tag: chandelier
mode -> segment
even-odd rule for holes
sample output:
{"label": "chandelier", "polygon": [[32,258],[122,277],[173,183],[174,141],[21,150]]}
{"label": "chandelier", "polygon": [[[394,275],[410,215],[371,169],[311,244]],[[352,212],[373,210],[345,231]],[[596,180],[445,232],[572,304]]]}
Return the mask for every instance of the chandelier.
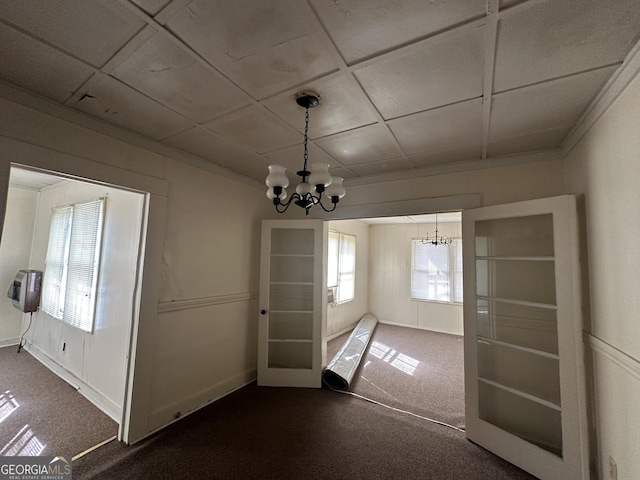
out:
{"label": "chandelier", "polygon": [[[286,174],[286,168],[281,165],[270,165],[268,175],[264,181],[268,188],[266,195],[272,201],[278,213],[284,213],[293,202],[305,210],[306,215],[309,215],[309,210],[315,205],[319,205],[324,211],[329,212],[335,210],[338,202],[346,193],[342,183],[344,178],[338,177],[332,177],[328,171],[329,165],[325,163],[314,163],[307,170],[308,156],[308,141],[309,109],[318,106],[321,98],[316,94],[311,92],[301,92],[296,95],[296,103],[305,109],[305,116],[303,169],[297,172],[301,179],[293,194],[287,199],[287,193],[286,189],[289,185],[289,180]],[[322,202],[322,193],[331,201],[332,206],[328,208]]]}
{"label": "chandelier", "polygon": [[435,236],[431,237],[427,236],[422,238],[421,239],[422,244],[428,244],[436,246],[444,245],[443,246],[451,245],[454,241],[452,239],[445,236],[438,236],[438,224],[437,213],[435,216],[435,222],[436,226],[435,231]]}

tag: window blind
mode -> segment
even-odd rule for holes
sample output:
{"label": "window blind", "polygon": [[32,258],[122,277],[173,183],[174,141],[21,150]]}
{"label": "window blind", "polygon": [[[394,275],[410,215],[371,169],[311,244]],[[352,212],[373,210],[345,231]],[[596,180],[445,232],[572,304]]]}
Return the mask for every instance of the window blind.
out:
{"label": "window blind", "polygon": [[101,198],[54,209],[52,219],[43,286],[43,310],[57,318],[61,318],[64,322],[88,332],[92,332],[94,323],[98,275],[100,259],[105,199]]}

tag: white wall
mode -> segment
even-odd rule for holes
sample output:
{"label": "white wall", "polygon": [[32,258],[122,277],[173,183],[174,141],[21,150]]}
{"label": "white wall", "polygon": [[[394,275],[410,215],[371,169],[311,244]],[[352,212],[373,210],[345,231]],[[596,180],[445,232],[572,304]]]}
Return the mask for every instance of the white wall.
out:
{"label": "white wall", "polygon": [[150,428],[156,428],[173,419],[176,412],[183,414],[256,378],[260,238],[261,220],[275,215],[262,189],[256,190],[175,162],[169,162],[167,170],[171,188],[168,210],[162,268],[163,281],[160,292],[153,371],[152,408],[149,419]]}
{"label": "white wall", "polygon": [[640,410],[636,407],[640,401],[640,296],[639,292],[640,252],[636,242],[640,235],[640,216],[637,211],[640,199],[640,78],[636,77],[631,84],[574,148],[565,159],[567,192],[577,194],[581,223],[581,242],[583,271],[583,292],[585,316],[585,329],[589,335],[594,368],[592,381],[595,397],[598,466],[600,478],[609,478],[609,456],[617,462],[618,479],[640,478],[640,458],[637,454],[637,447],[640,443]]}
{"label": "white wall", "polygon": [[[36,355],[43,354],[81,381],[81,392],[85,386],[93,390],[89,395],[98,395],[100,404],[106,411],[119,420],[123,403],[130,332],[132,322],[139,240],[142,218],[143,196],[139,194],[99,185],[70,181],[41,191],[36,217],[31,258],[33,268],[44,271],[52,211],[53,207],[107,196],[105,211],[101,262],[97,294],[95,327],[93,333],[88,333],[68,325],[40,310],[34,314],[32,327],[26,337],[29,349],[37,348]],[[11,231],[11,225],[5,225],[6,231]]]}
{"label": "white wall", "polygon": [[[411,240],[428,234],[433,235],[435,231],[435,224],[372,225],[370,231],[370,268],[369,301],[370,311],[382,322],[460,335],[463,335],[463,311],[462,304],[451,304],[415,300],[411,300],[411,263],[412,259]],[[461,223],[439,223],[438,227],[439,233],[454,238],[461,238]]]}
{"label": "white wall", "polygon": [[328,230],[356,236],[356,261],[355,284],[355,296],[354,300],[333,306],[328,304],[327,313],[327,335],[329,339],[348,330],[354,326],[369,309],[369,284],[370,280],[369,269],[369,225],[359,220],[341,220],[337,221],[328,221]]}
{"label": "white wall", "polygon": [[124,438],[133,441],[172,421],[176,412],[184,414],[255,378],[257,334],[257,298],[259,267],[260,220],[275,216],[260,184],[233,180],[234,176],[214,166],[181,154],[83,115],[18,92],[10,92],[12,100],[0,98],[0,212],[4,212],[10,162],[57,171],[149,192],[149,218],[141,296],[139,326],[134,340],[136,368],[128,378],[132,393],[130,422],[126,420]]}
{"label": "white wall", "polygon": [[38,192],[21,188],[9,188],[7,198],[7,205],[5,215],[5,227],[0,244],[0,346],[18,343],[21,332],[22,320],[25,315],[13,306],[11,301],[4,293],[14,279],[17,270],[31,268],[30,257],[36,211],[38,203]]}

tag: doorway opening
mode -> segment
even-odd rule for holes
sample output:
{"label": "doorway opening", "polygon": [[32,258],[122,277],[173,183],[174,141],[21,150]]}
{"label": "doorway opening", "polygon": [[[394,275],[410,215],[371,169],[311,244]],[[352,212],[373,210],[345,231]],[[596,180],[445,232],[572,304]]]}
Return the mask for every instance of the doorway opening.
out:
{"label": "doorway opening", "polygon": [[[413,243],[435,235],[435,214],[339,220],[329,221],[329,229],[349,234],[358,228],[354,222],[366,225],[367,241],[362,240],[363,231],[355,232],[358,239],[356,253],[360,265],[356,267],[356,291],[362,293],[361,283],[366,282],[367,310],[376,316],[379,322],[352,386],[353,392],[391,406],[462,428],[465,416],[461,235],[461,212],[448,212],[437,214],[439,236],[451,237],[457,245],[434,247],[444,249],[442,254],[430,261],[429,268],[432,274],[428,280],[432,292],[439,294],[437,298],[416,294],[412,284],[414,261]],[[350,334],[340,329],[344,314],[339,310],[350,308],[348,304],[328,307],[327,320],[328,344],[326,361],[330,361]],[[367,250],[365,258],[358,252],[358,248]],[[453,281],[459,289],[455,296]]]}
{"label": "doorway opening", "polygon": [[[55,208],[77,204],[98,198],[104,199],[104,217],[96,289],[95,311],[90,331],[71,325],[39,309],[30,316],[10,307],[10,301],[2,303],[2,323],[7,331],[2,333],[5,345],[10,345],[17,338],[27,352],[68,383],[118,425],[118,437],[123,438],[123,421],[126,404],[132,336],[139,306],[139,280],[146,211],[145,193],[117,186],[64,176],[47,171],[11,166],[6,212],[0,249],[0,278],[9,281],[18,270],[27,268],[41,271],[47,276],[47,258],[52,212]],[[40,412],[44,417],[52,412]]]}

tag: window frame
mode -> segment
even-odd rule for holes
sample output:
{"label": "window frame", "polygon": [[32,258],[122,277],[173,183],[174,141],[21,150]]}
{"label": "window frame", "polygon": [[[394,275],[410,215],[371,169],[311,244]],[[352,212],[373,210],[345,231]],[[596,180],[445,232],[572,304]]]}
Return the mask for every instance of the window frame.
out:
{"label": "window frame", "polygon": [[[333,305],[338,305],[354,301],[356,297],[356,277],[357,243],[357,236],[351,234],[334,231],[329,231],[327,259],[327,288],[330,289],[336,288]],[[341,299],[341,279],[348,274],[352,276],[353,289],[352,294],[349,298]],[[344,269],[346,262],[345,258],[346,254],[343,253],[343,239],[347,239],[352,242],[353,248],[353,260],[349,269]],[[331,237],[337,237],[337,250],[335,251],[336,263],[337,268],[335,274],[335,279],[336,283],[331,284],[331,258],[332,256]]]}
{"label": "window frame", "polygon": [[[428,244],[422,244],[422,239],[417,237],[411,239],[411,258],[410,281],[410,299],[414,301],[447,304],[452,305],[462,305],[463,301],[463,278],[462,274],[463,270],[462,259],[462,238],[458,237],[452,238],[453,244],[446,246],[436,246]],[[416,290],[415,284],[416,266],[416,246],[422,245],[426,248],[447,248],[447,286],[449,291],[447,300],[432,298],[426,298],[426,292],[424,297],[415,296]],[[422,271],[427,271],[423,268]]]}
{"label": "window frame", "polygon": [[[102,249],[106,204],[106,196],[70,204],[53,207],[42,287],[42,310],[49,315],[71,326],[90,334],[94,331]],[[64,245],[60,244],[60,239],[64,239]]]}

